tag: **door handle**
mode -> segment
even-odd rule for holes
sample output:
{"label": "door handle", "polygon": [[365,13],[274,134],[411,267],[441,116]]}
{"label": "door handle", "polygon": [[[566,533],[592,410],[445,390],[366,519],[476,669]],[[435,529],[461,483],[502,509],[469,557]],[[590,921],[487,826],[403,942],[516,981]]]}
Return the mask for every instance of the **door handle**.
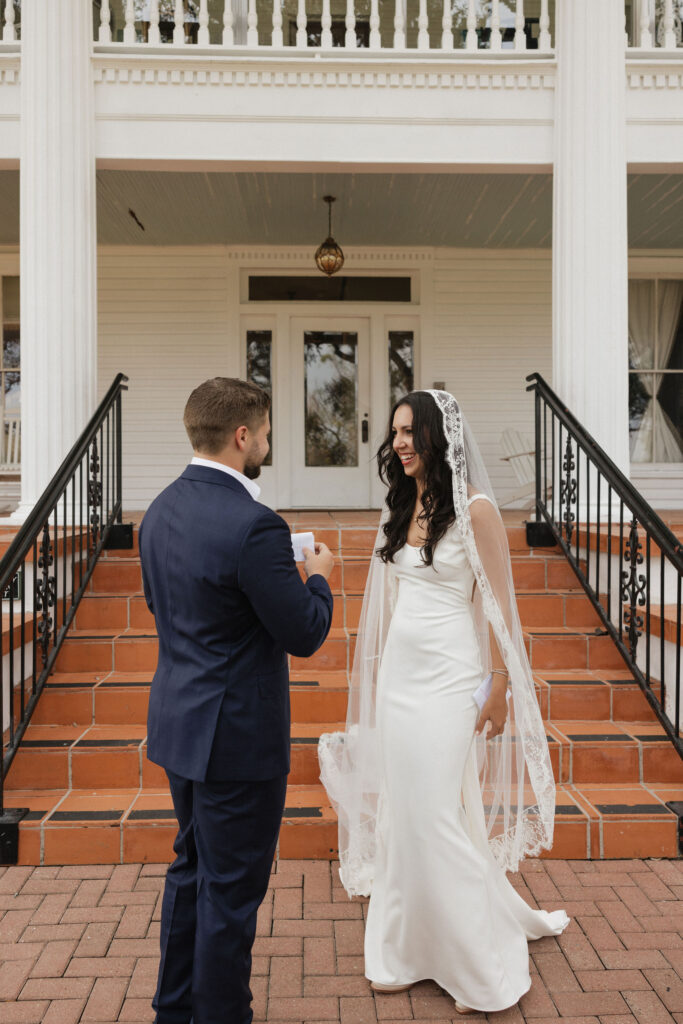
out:
{"label": "door handle", "polygon": [[369,429],[368,412],[364,416],[362,423],[362,443],[366,444],[369,440]]}

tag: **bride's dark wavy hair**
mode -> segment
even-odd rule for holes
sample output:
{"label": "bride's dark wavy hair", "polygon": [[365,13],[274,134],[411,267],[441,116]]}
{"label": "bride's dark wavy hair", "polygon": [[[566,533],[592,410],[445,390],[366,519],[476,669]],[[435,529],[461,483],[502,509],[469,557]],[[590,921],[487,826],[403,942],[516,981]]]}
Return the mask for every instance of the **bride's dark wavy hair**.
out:
{"label": "bride's dark wavy hair", "polygon": [[377,461],[380,478],[389,486],[386,501],[390,515],[383,529],[387,541],[376,552],[383,562],[393,562],[395,554],[405,545],[417,497],[417,482],[405,473],[401,461],[393,449],[393,421],[397,409],[404,405],[409,406],[413,414],[412,428],[414,449],[423,461],[425,472],[425,488],[422,495],[423,513],[421,523],[426,526],[427,539],[422,550],[423,562],[428,566],[432,565],[435,547],[455,520],[451,470],[446,461],[447,443],[443,428],[442,414],[433,397],[424,391],[414,391],[402,397],[391,410],[387,435],[377,452]]}

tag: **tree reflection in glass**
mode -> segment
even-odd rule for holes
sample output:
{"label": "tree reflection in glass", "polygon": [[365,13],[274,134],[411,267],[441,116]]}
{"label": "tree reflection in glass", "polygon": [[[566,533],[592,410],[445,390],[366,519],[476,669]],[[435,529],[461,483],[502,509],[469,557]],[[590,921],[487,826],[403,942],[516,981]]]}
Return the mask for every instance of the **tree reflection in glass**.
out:
{"label": "tree reflection in glass", "polygon": [[306,467],[350,467],[358,465],[357,361],[358,338],[356,333],[344,332],[317,331],[304,333]]}
{"label": "tree reflection in glass", "polygon": [[414,389],[414,343],[412,331],[389,331],[389,364],[390,386],[390,407],[393,407],[396,402]]}
{"label": "tree reflection in glass", "polygon": [[[247,335],[247,380],[262,387],[271,398],[270,418],[272,426],[273,421],[272,390],[272,367],[271,363],[272,351],[272,332],[268,330],[248,330]],[[272,465],[273,457],[272,429],[269,435],[270,450],[262,465],[266,466]]]}

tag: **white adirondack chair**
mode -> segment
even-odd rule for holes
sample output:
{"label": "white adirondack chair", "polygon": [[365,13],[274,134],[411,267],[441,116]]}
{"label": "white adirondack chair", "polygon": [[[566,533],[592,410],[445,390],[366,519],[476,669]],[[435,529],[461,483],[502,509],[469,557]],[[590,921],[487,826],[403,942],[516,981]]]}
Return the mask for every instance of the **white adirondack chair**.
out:
{"label": "white adirondack chair", "polygon": [[509,463],[521,487],[498,505],[503,506],[535,496],[535,449],[530,440],[515,429],[509,428],[504,431],[500,440],[501,447],[504,453],[501,460]]}

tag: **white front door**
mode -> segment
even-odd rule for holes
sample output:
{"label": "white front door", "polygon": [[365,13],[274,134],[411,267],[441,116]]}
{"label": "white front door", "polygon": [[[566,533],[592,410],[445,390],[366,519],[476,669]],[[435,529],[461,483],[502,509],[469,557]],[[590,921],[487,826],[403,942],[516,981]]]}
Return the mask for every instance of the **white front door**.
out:
{"label": "white front door", "polygon": [[373,453],[371,449],[369,427],[370,405],[370,331],[367,317],[293,317],[290,322],[291,424],[291,489],[290,506],[295,508],[316,507],[369,507]]}

